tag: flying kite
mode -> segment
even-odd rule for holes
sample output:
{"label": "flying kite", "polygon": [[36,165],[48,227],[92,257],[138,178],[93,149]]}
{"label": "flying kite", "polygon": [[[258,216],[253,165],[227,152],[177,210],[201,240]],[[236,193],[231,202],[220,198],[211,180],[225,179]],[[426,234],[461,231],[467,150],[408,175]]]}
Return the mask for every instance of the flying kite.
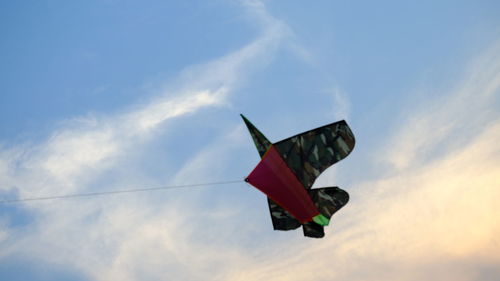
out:
{"label": "flying kite", "polygon": [[261,157],[261,161],[244,180],[266,194],[274,230],[292,230],[302,226],[304,235],[308,237],[320,238],[324,236],[324,226],[328,225],[332,215],[348,202],[349,196],[347,192],[337,187],[311,188],[317,177],[327,168],[346,157],[354,149],[355,139],[348,125],[344,120],[336,122],[296,135],[273,144],[245,117],[241,115],[252,137],[256,147]]}

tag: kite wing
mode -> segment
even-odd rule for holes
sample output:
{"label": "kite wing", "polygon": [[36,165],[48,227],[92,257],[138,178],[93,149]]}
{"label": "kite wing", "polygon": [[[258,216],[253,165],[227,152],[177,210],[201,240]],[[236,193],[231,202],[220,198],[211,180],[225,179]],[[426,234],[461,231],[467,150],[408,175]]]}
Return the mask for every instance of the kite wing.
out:
{"label": "kite wing", "polygon": [[355,140],[354,136],[346,122],[342,120],[297,135],[278,142],[273,145],[296,176],[306,189],[310,189],[317,177],[325,170],[332,165],[346,157],[354,149]]}

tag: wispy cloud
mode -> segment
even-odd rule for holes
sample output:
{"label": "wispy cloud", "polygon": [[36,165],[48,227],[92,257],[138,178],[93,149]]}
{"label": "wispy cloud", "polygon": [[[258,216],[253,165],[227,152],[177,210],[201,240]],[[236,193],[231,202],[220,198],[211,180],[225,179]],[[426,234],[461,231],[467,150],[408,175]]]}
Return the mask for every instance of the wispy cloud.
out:
{"label": "wispy cloud", "polygon": [[[61,185],[66,185],[70,189],[75,181],[81,182],[82,178],[90,176],[88,172],[93,173],[111,165],[114,157],[125,152],[128,145],[139,142],[152,133],[159,127],[169,121],[198,111],[204,108],[227,105],[229,95],[234,92],[257,67],[267,64],[272,57],[287,33],[285,26],[268,15],[263,5],[256,1],[247,1],[245,6],[249,9],[248,13],[256,17],[257,21],[262,24],[262,35],[246,46],[221,58],[185,69],[180,77],[164,88],[160,94],[148,104],[134,107],[131,111],[112,116],[92,116],[68,121],[44,143],[26,148],[17,147],[8,151],[2,151],[3,156],[0,168],[5,179],[9,173],[10,178],[33,178],[33,174],[40,174],[40,177],[50,177]],[[32,184],[41,181],[39,177],[31,184],[25,182],[11,185],[18,186],[22,196],[32,195],[29,187],[41,192],[49,192],[54,190],[43,190],[39,187],[46,184]],[[16,154],[16,150],[23,150]]]}
{"label": "wispy cloud", "polygon": [[500,100],[500,62],[498,49],[500,45],[495,45],[491,52],[487,52],[468,69],[465,78],[446,94],[430,99],[418,106],[404,110],[407,117],[400,121],[401,129],[393,133],[387,132],[389,144],[386,151],[380,151],[373,164],[377,165],[389,159],[396,169],[390,172],[380,170],[380,177],[366,181],[361,180],[350,188],[351,202],[334,217],[333,225],[328,228],[327,237],[321,241],[302,240],[300,247],[293,244],[281,245],[271,254],[254,263],[245,270],[229,273],[227,280],[368,280],[417,280],[428,279],[451,280],[494,280],[500,276],[500,224],[499,220],[500,208],[497,202],[500,197],[500,115],[495,106]]}
{"label": "wispy cloud", "polygon": [[[334,279],[367,280],[420,280],[424,279],[485,280],[499,274],[500,230],[498,219],[499,177],[499,115],[493,104],[498,103],[499,89],[498,48],[475,63],[465,79],[446,95],[424,102],[420,107],[405,109],[410,117],[402,119],[399,132],[387,132],[388,146],[373,165],[389,162],[395,171],[368,181],[359,180],[350,188],[351,202],[336,216],[324,240],[304,239],[300,232],[288,233],[274,232],[272,238],[257,239],[260,227],[269,227],[269,223],[261,223],[262,217],[252,217],[258,208],[267,217],[266,202],[250,211],[233,202],[215,205],[202,201],[195,192],[160,198],[143,194],[94,200],[46,202],[21,206],[34,217],[28,225],[17,228],[0,221],[0,260],[15,256],[75,270],[92,280],[330,280]],[[43,143],[0,150],[0,178],[4,188],[17,189],[20,196],[34,196],[87,190],[100,174],[120,165],[121,157],[133,147],[143,146],[170,122],[196,114],[205,108],[228,105],[231,96],[245,81],[254,70],[269,62],[290,32],[284,24],[270,16],[260,1],[246,1],[246,8],[262,28],[260,37],[237,51],[210,62],[188,68],[173,82],[169,84],[148,104],[136,105],[118,115],[87,117],[67,122]],[[220,169],[231,151],[231,147],[220,147],[241,138],[242,128],[238,127],[219,137],[214,143],[195,155],[189,163],[179,169],[173,181],[192,180]],[[337,103],[349,113],[348,104],[340,93]],[[133,181],[135,176],[131,175],[125,179]]]}
{"label": "wispy cloud", "polygon": [[[205,108],[229,105],[229,98],[255,70],[269,63],[288,34],[287,27],[269,15],[259,1],[246,1],[244,7],[255,22],[261,25],[262,32],[259,37],[237,51],[209,62],[187,68],[177,78],[163,88],[150,103],[133,106],[120,114],[104,116],[89,116],[67,121],[46,140],[38,144],[0,149],[0,180],[3,184],[0,188],[5,192],[17,191],[20,198],[81,192],[91,188],[91,183],[99,178],[104,172],[120,165],[123,156],[131,149],[144,145],[171,121],[194,114]],[[44,263],[72,268],[95,280],[127,280],[162,279],[166,276],[181,280],[200,280],[204,277],[196,272],[213,271],[215,275],[220,272],[219,264],[240,254],[230,251],[223,253],[211,246],[193,242],[192,237],[195,228],[209,227],[206,223],[196,226],[185,225],[187,221],[196,219],[197,204],[181,196],[155,204],[154,198],[146,195],[136,197],[106,200],[105,205],[101,200],[72,202],[48,202],[21,206],[33,216],[33,221],[21,228],[10,228],[5,224],[1,224],[0,237],[0,259],[16,256],[43,261]],[[204,160],[205,155],[214,155],[209,149],[197,156],[192,163],[204,166],[211,165]],[[178,174],[177,179],[192,180],[184,171],[192,168],[185,167]],[[217,214],[217,206],[212,209]],[[128,179],[133,181],[132,174]]]}
{"label": "wispy cloud", "polygon": [[441,151],[454,150],[458,148],[466,138],[480,132],[485,126],[496,121],[497,113],[492,103],[498,102],[498,90],[500,83],[500,63],[499,48],[496,44],[482,57],[475,60],[471,65],[466,77],[447,95],[438,92],[432,93],[433,99],[422,101],[420,105],[412,105],[421,109],[407,111],[402,114],[405,118],[397,138],[393,138],[386,149],[387,161],[398,169],[404,169],[412,163],[423,160],[436,150]]}
{"label": "wispy cloud", "polygon": [[329,230],[328,237],[321,242],[304,241],[302,247],[282,247],[279,253],[253,265],[248,271],[234,272],[227,280],[250,280],[262,278],[269,280],[328,280],[337,279],[360,280],[419,280],[433,278],[444,280],[494,280],[500,273],[497,266],[500,262],[500,224],[498,220],[500,209],[496,203],[500,195],[498,187],[500,171],[498,163],[500,148],[496,140],[500,137],[500,125],[487,127],[483,133],[474,138],[462,151],[434,161],[425,167],[415,167],[403,173],[369,182],[361,182],[351,194],[352,202],[338,214]]}
{"label": "wispy cloud", "polygon": [[332,90],[333,102],[333,112],[335,112],[335,120],[339,120],[348,119],[350,114],[350,103],[347,94],[340,89],[336,88]]}

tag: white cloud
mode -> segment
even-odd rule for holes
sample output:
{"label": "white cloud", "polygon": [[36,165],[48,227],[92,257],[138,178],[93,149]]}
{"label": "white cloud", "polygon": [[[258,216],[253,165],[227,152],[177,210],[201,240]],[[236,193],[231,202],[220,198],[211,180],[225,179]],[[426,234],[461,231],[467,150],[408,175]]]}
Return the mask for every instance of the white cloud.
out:
{"label": "white cloud", "polygon": [[[193,237],[222,245],[225,234],[213,229],[206,235],[199,234],[227,217],[223,206],[213,206],[206,218],[208,222],[201,221],[196,217],[203,212],[197,205],[195,190],[191,199],[181,196],[168,197],[159,202],[150,194],[89,200],[43,201],[19,206],[31,214],[32,220],[29,224],[18,228],[8,228],[7,224],[2,224],[0,232],[0,260],[16,256],[77,270],[93,280],[155,280],[168,278],[182,280],[201,280],[206,276],[200,272],[213,272],[216,276],[227,266],[220,266],[228,260],[242,258],[245,254],[233,249],[222,251],[213,245],[193,241]],[[241,49],[213,61],[188,68],[175,81],[168,85],[148,104],[136,106],[120,114],[105,116],[91,116],[67,121],[47,140],[39,144],[0,149],[0,180],[4,191],[18,190],[20,198],[77,193],[88,191],[92,182],[96,180],[105,172],[121,164],[122,157],[133,147],[146,145],[148,140],[168,122],[196,113],[205,108],[228,105],[229,96],[241,86],[252,72],[270,61],[287,34],[286,27],[267,14],[264,6],[253,0],[247,7],[248,11],[261,25],[262,35]],[[221,157],[219,145],[218,143],[195,157],[190,165],[211,166],[206,157]],[[193,168],[187,166],[178,173],[178,181],[192,182],[194,176],[182,172]],[[128,180],[134,182],[134,175],[128,175]]]}
{"label": "white cloud", "polygon": [[213,92],[206,90],[195,94],[158,102],[156,102],[139,111],[127,115],[123,122],[133,129],[128,133],[133,135],[145,133],[155,128],[166,120],[197,111],[200,108],[211,106],[215,106],[224,104],[226,99],[227,89],[223,88],[219,88]]}
{"label": "white cloud", "polygon": [[[0,259],[19,256],[78,271],[93,280],[330,280],[334,278],[354,280],[416,280],[429,279],[478,280],[482,268],[500,263],[498,208],[499,143],[498,114],[491,108],[492,100],[498,99],[498,58],[485,57],[486,66],[479,63],[468,81],[457,86],[460,96],[454,92],[440,99],[441,109],[416,108],[412,110],[416,119],[406,119],[401,123],[402,129],[393,134],[388,149],[391,163],[398,168],[394,173],[366,182],[360,180],[354,188],[350,188],[351,202],[333,218],[333,225],[327,228],[327,237],[319,240],[303,238],[301,232],[273,233],[272,238],[257,239],[259,228],[270,224],[258,222],[251,215],[255,210],[244,212],[239,201],[215,206],[197,199],[198,193],[194,190],[188,195],[171,192],[168,196],[157,194],[107,197],[102,199],[35,203],[23,206],[33,215],[33,222],[21,228],[7,228],[7,224],[0,224]],[[45,142],[35,146],[0,150],[0,180],[20,189],[21,197],[82,191],[105,170],[120,164],[120,158],[130,147],[147,144],[146,140],[170,121],[195,113],[204,108],[227,105],[229,97],[253,70],[270,59],[288,30],[283,24],[269,16],[261,2],[247,1],[251,10],[263,27],[262,36],[240,50],[217,60],[187,69],[173,85],[168,85],[159,97],[150,103],[116,116],[92,117],[70,122]],[[221,146],[240,136],[239,127],[194,156],[190,163],[179,169],[176,181],[206,176],[193,171],[214,171],[223,166],[231,150]],[[431,151],[455,140],[462,146],[452,145],[438,157],[420,158],[420,150]],[[471,105],[475,112],[466,119],[463,114]],[[221,160],[218,167],[209,160],[215,158]],[[473,128],[474,135],[462,128]],[[490,274],[498,274],[498,270],[491,270]]]}
{"label": "white cloud", "polygon": [[462,144],[458,141],[465,139],[461,136],[471,136],[496,119],[496,110],[492,104],[498,101],[500,82],[500,60],[499,56],[500,50],[499,44],[495,44],[485,55],[474,62],[467,74],[451,93],[444,95],[440,93],[432,93],[434,97],[430,100],[423,101],[421,105],[411,105],[421,109],[416,113],[414,109],[403,113],[406,117],[400,133],[390,141],[383,155],[387,155],[388,162],[398,169],[405,169],[412,163],[421,161],[437,150],[446,151],[448,147],[453,150]]}
{"label": "white cloud", "polygon": [[[125,152],[130,143],[140,143],[166,121],[193,113],[207,107],[229,105],[228,96],[238,88],[256,68],[266,65],[272,57],[282,41],[287,35],[286,27],[267,14],[264,6],[258,1],[246,2],[249,14],[253,15],[262,26],[263,35],[237,51],[210,62],[190,67],[183,71],[178,79],[163,89],[161,94],[149,104],[137,107],[128,112],[116,116],[79,118],[68,122],[49,139],[45,143],[23,150],[22,155],[2,158],[0,168],[3,175],[9,173],[9,167],[14,167],[17,174],[14,178],[27,178],[39,173],[41,177],[47,177],[67,187],[66,191],[70,191],[76,178],[79,183],[86,177],[114,164],[112,159]],[[53,194],[52,190],[40,190],[41,185],[47,186],[43,179],[38,178],[34,181],[42,183],[34,185],[24,182],[15,184],[20,190],[22,196],[31,196],[30,187],[48,194]],[[8,153],[12,155],[12,151],[1,151],[4,155]]]}
{"label": "white cloud", "polygon": [[351,202],[334,219],[333,224],[327,229],[327,237],[320,241],[305,241],[298,247],[292,242],[293,247],[281,245],[275,254],[266,256],[262,262],[257,262],[243,271],[231,272],[226,280],[328,280],[337,279],[360,280],[419,280],[436,278],[440,280],[492,280],[500,274],[498,268],[485,272],[488,267],[500,263],[500,223],[498,219],[500,208],[496,202],[500,196],[498,185],[500,172],[500,146],[497,141],[500,136],[500,124],[487,128],[458,153],[432,162],[421,168],[413,167],[405,172],[373,181],[360,183],[351,194]]}
{"label": "white cloud", "polygon": [[[500,115],[495,107],[500,98],[500,60],[497,52],[489,52],[470,69],[464,82],[457,84],[456,90],[428,101],[421,106],[405,110],[408,116],[419,116],[401,120],[401,130],[386,136],[391,143],[386,152],[378,152],[374,165],[383,162],[389,154],[390,161],[398,168],[390,172],[380,170],[380,177],[365,181],[361,180],[349,188],[351,202],[333,218],[333,224],[328,227],[326,237],[321,240],[302,240],[299,244],[291,239],[282,244],[274,244],[274,252],[249,265],[243,270],[238,269],[228,273],[226,280],[421,280],[425,279],[448,280],[496,280],[500,274],[498,267],[500,263],[500,207],[498,203],[500,196]],[[437,151],[435,157],[422,157],[422,151]],[[438,130],[441,125],[447,129]]]}
{"label": "white cloud", "polygon": [[334,116],[336,120],[349,119],[350,111],[350,104],[348,96],[342,91],[338,88],[335,88],[332,92],[334,101],[333,106],[333,112],[335,112],[335,116]]}

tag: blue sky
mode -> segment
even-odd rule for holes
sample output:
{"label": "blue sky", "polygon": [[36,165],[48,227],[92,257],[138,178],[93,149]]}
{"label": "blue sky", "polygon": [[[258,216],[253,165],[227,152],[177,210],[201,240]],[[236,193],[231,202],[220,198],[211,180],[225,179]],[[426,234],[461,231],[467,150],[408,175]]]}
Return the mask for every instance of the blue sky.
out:
{"label": "blue sky", "polygon": [[314,186],[337,185],[351,193],[351,202],[334,216],[324,239],[307,239],[299,231],[273,232],[264,195],[244,184],[0,205],[0,280],[472,280],[497,280],[500,275],[499,175],[500,139],[500,6],[497,1],[312,1],[170,1],[98,0],[94,1],[3,1],[0,5],[0,197],[8,199],[243,179],[258,162],[259,157],[238,115],[242,112],[273,141],[344,118],[348,121],[358,141],[352,155],[323,173]]}

